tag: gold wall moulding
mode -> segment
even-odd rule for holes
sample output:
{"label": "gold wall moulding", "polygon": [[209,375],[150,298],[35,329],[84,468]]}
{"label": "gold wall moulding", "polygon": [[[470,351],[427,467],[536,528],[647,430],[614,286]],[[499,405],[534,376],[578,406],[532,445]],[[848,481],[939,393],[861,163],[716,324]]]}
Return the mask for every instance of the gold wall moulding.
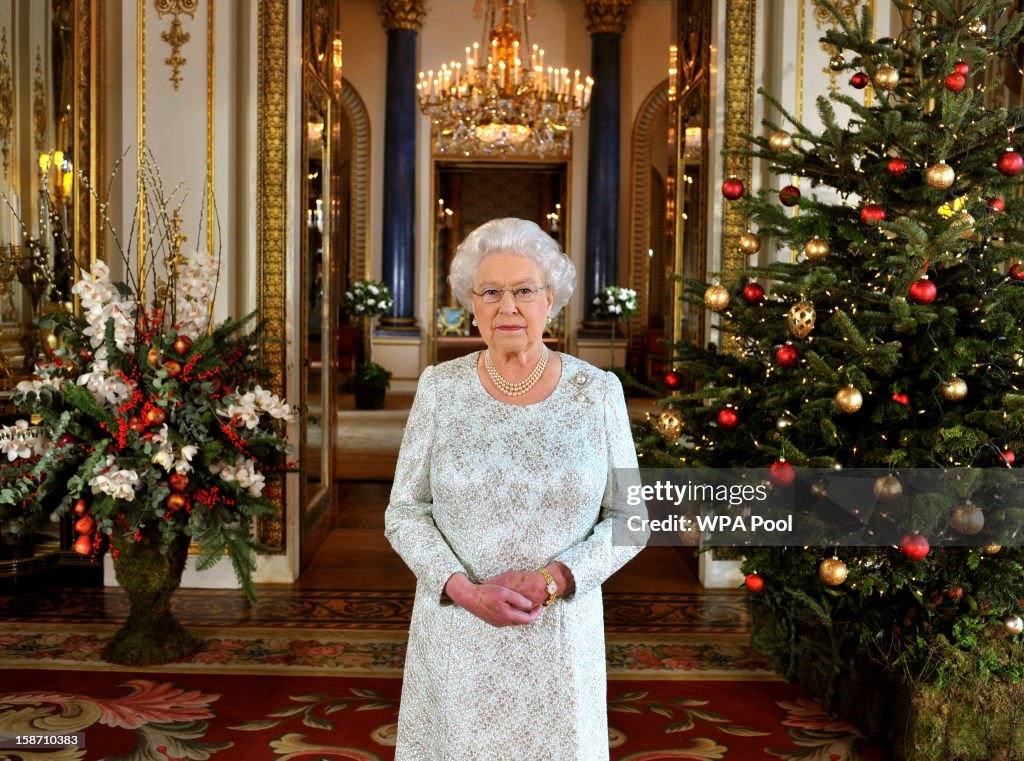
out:
{"label": "gold wall moulding", "polygon": [[622,34],[625,30],[629,10],[632,4],[632,0],[584,0],[585,10],[588,21],[588,30],[591,34],[606,33]]}
{"label": "gold wall moulding", "polygon": [[9,174],[9,155],[11,146],[14,116],[14,97],[10,58],[8,49],[7,32],[5,27],[0,38],[0,150],[2,150],[4,175]]}
{"label": "gold wall moulding", "polygon": [[43,71],[41,50],[37,47],[35,72],[33,86],[33,131],[34,145],[37,156],[50,150],[47,125],[48,116],[44,75]]}
{"label": "gold wall moulding", "polygon": [[173,16],[170,29],[161,33],[161,37],[171,48],[171,55],[164,59],[164,63],[172,68],[171,80],[175,91],[179,91],[182,78],[180,70],[187,62],[181,52],[183,47],[191,38],[191,34],[185,31],[181,20],[182,14],[194,19],[195,13],[198,6],[198,0],[155,0],[155,9],[161,19],[168,14]]}
{"label": "gold wall moulding", "polygon": [[[818,31],[824,31],[824,25],[828,26],[835,30],[839,30],[839,21],[833,14],[832,10],[821,0],[813,0],[814,10],[814,17]],[[856,24],[856,18],[861,0],[836,0],[835,7],[848,23]],[[829,93],[836,93],[836,83],[838,72],[827,63],[821,71],[829,76]],[[832,57],[841,53],[840,48],[822,41],[819,46],[828,56]],[[801,48],[803,44],[802,36],[800,42]]]}
{"label": "gold wall moulding", "polygon": [[[258,107],[257,120],[258,144],[257,193],[259,234],[257,258],[258,296],[261,316],[266,321],[262,348],[263,362],[270,375],[269,389],[279,395],[284,396],[285,372],[286,280],[284,254],[286,249],[287,189],[287,91],[288,43],[287,0],[263,0],[259,5],[258,30],[260,57],[258,67]],[[257,532],[259,538],[271,552],[284,553],[284,479],[277,475],[268,496],[276,502],[277,521],[259,521]]]}
{"label": "gold wall moulding", "polygon": [[389,31],[393,29],[404,29],[419,31],[426,13],[423,0],[381,0],[380,14],[385,29]]}

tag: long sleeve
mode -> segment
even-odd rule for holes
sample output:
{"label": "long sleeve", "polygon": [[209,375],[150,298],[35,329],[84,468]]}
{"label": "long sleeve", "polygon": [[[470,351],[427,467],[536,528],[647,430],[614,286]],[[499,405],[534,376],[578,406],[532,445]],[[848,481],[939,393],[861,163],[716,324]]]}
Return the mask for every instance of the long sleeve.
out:
{"label": "long sleeve", "polygon": [[623,480],[639,480],[638,461],[621,384],[614,374],[606,373],[603,378],[605,387],[602,400],[604,405],[607,446],[608,479],[598,521],[589,537],[584,541],[569,548],[555,559],[565,564],[573,574],[577,595],[583,595],[599,586],[618,569],[640,552],[649,537],[646,531],[630,531],[626,523],[631,516],[646,518],[646,508],[627,506],[622,497],[625,493]]}
{"label": "long sleeve", "polygon": [[444,587],[451,575],[466,570],[437,527],[432,516],[433,502],[430,479],[432,449],[436,432],[435,418],[437,398],[432,367],[427,367],[421,375],[399,453],[390,501],[385,514],[385,536],[425,588],[441,600]]}

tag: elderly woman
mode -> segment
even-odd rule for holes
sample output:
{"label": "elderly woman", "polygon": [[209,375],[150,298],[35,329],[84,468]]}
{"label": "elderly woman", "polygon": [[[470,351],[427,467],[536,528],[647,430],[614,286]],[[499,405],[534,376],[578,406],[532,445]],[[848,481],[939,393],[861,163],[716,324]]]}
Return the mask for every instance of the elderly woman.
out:
{"label": "elderly woman", "polygon": [[458,300],[470,309],[487,349],[423,370],[404,436],[386,518],[386,536],[418,578],[399,718],[396,761],[598,761],[608,758],[605,658],[601,583],[639,551],[645,537],[629,541],[624,528],[627,507],[614,497],[616,468],[638,468],[621,386],[616,377],[569,355],[551,353],[542,340],[545,326],[567,302],[574,286],[575,269],[553,240],[534,223],[512,218],[493,220],[474,230],[457,249],[448,279]]}

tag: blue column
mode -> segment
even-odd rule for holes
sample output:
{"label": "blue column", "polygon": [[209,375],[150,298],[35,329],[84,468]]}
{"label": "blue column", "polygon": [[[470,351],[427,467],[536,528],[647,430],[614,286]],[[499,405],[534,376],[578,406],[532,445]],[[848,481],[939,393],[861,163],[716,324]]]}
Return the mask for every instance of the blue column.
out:
{"label": "blue column", "polygon": [[418,332],[415,315],[415,195],[416,123],[419,116],[416,95],[416,53],[417,31],[409,28],[388,28],[383,195],[382,265],[383,280],[393,294],[394,302],[391,314],[381,319],[381,328],[391,331]]}
{"label": "blue column", "polygon": [[621,34],[617,32],[599,32],[592,35],[592,75],[594,82],[590,107],[587,192],[584,295],[585,319],[593,318],[593,299],[605,286],[615,284],[617,277],[619,232],[620,143],[620,50]]}

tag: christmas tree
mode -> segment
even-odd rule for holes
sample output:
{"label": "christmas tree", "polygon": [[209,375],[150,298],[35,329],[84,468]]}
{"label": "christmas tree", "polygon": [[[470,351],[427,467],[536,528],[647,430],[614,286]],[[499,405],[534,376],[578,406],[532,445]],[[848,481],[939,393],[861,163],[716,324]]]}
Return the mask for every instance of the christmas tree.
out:
{"label": "christmas tree", "polygon": [[[686,280],[684,299],[714,313],[711,345],[675,345],[669,388],[692,381],[697,391],[672,395],[635,433],[643,467],[720,468],[757,465],[786,476],[790,468],[882,469],[874,487],[880,504],[907,502],[902,485],[915,468],[959,473],[942,497],[913,507],[914,521],[901,541],[885,546],[746,548],[743,552],[758,647],[773,655],[784,674],[807,682],[903,758],[1009,758],[1023,746],[1021,621],[1024,569],[1016,535],[1024,513],[1012,494],[978,497],[979,479],[962,475],[1011,466],[1024,438],[1024,332],[1024,203],[1020,191],[1024,156],[1017,131],[1024,123],[1024,110],[997,106],[1002,71],[1020,72],[1016,57],[1024,20],[1009,1],[895,0],[906,22],[898,37],[872,40],[870,12],[852,20],[825,1],[839,25],[823,39],[837,51],[829,66],[850,82],[817,102],[823,129],[813,133],[766,94],[780,115],[744,152],[783,177],[784,187],[751,193],[735,176],[722,183],[726,202],[740,205],[751,227],[737,242],[744,253],[777,260],[705,281]],[[879,711],[856,708],[865,672],[884,698]],[[827,496],[827,478],[810,486]],[[767,257],[769,245],[787,252],[781,257]],[[870,106],[858,91],[873,87]],[[901,694],[909,707],[893,707]]]}

